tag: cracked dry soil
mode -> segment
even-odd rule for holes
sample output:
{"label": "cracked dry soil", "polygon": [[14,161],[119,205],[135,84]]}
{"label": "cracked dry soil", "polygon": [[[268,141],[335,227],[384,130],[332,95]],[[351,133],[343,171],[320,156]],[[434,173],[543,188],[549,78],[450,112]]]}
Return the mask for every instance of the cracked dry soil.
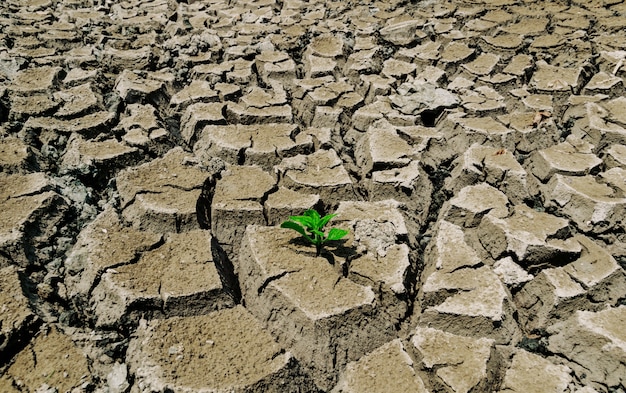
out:
{"label": "cracked dry soil", "polygon": [[[615,393],[626,391],[626,73],[626,3],[622,0],[527,1],[523,0],[325,1],[275,0],[3,0],[0,4],[0,393],[280,392]],[[338,214],[330,225],[351,230],[346,240],[329,244],[320,258],[291,231],[278,228],[282,220],[311,208]]]}

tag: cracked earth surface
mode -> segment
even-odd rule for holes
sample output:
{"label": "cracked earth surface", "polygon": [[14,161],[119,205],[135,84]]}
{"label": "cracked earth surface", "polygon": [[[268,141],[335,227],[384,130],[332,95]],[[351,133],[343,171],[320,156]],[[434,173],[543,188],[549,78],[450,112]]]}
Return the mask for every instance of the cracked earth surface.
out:
{"label": "cracked earth surface", "polygon": [[[0,11],[0,391],[9,393],[270,392],[529,392],[582,393],[626,391],[626,100],[626,3],[621,0],[561,1],[487,0],[400,1],[198,0],[3,0]],[[311,208],[337,215],[330,224],[351,231],[345,240],[329,243],[320,257],[293,232],[279,227],[283,220]]]}

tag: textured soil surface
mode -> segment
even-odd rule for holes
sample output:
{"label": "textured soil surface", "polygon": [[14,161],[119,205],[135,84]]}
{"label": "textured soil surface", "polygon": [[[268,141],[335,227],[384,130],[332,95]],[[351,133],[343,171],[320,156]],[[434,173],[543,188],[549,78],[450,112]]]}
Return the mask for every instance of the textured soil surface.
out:
{"label": "textured soil surface", "polygon": [[[621,0],[527,1],[523,0],[325,1],[275,0],[1,0],[0,5],[0,393],[334,392],[557,393],[626,392],[626,3]],[[328,225],[350,231],[343,240],[327,242],[320,255],[295,232],[279,227],[284,220],[312,208],[336,215]]]}

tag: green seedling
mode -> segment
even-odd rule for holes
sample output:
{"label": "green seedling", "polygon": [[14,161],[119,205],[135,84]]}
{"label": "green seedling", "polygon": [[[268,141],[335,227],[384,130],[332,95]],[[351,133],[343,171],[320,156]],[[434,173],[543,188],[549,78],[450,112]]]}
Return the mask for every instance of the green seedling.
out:
{"label": "green seedling", "polygon": [[308,241],[316,247],[316,256],[320,255],[322,250],[322,246],[325,242],[335,240],[341,240],[350,231],[336,228],[331,228],[326,235],[324,232],[324,227],[337,214],[330,214],[323,217],[315,210],[310,209],[305,211],[303,216],[290,216],[289,219],[281,224],[281,228],[287,228],[292,229],[299,233]]}

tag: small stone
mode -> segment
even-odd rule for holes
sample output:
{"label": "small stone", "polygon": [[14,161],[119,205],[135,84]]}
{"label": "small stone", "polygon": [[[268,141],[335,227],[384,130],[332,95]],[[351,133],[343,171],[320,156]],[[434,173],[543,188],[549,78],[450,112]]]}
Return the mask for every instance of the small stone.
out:
{"label": "small stone", "polygon": [[130,385],[128,381],[128,373],[126,365],[122,363],[115,363],[111,371],[107,375],[107,383],[110,393],[124,393],[128,391]]}

